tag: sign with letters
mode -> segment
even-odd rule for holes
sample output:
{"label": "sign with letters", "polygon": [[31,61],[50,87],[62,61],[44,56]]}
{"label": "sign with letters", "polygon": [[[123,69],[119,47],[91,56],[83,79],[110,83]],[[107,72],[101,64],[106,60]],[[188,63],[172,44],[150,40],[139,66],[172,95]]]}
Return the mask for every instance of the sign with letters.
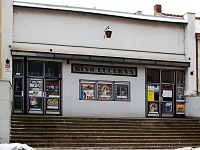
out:
{"label": "sign with letters", "polygon": [[71,69],[72,68],[71,72],[73,73],[77,73],[92,74],[109,75],[126,76],[130,76],[137,77],[137,68],[135,67],[128,67],[112,66],[103,66],[97,65],[81,64],[72,64],[72,65]]}

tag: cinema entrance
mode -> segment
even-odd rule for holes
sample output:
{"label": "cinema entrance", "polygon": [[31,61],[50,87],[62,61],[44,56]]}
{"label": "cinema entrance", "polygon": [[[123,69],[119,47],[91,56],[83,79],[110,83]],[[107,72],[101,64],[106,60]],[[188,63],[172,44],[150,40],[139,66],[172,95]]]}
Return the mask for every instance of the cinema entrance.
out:
{"label": "cinema entrance", "polygon": [[146,116],[149,117],[184,117],[185,115],[185,98],[184,94],[185,88],[185,71],[183,70],[165,69],[161,69],[147,68],[146,71]]}
{"label": "cinema entrance", "polygon": [[13,112],[15,113],[28,114],[56,114],[60,115],[61,113],[61,79],[62,81],[61,74],[61,62],[57,62],[49,60],[44,61],[38,60],[33,60],[25,58],[18,58],[13,60]]}

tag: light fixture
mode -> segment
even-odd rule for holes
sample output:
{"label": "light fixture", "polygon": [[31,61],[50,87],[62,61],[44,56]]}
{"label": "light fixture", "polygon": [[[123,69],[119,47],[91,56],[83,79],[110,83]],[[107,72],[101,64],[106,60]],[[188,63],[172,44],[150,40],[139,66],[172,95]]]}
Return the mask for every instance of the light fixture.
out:
{"label": "light fixture", "polygon": [[6,62],[6,64],[10,64],[10,61],[7,57]]}
{"label": "light fixture", "polygon": [[112,31],[109,27],[108,25],[107,28],[103,31],[105,32],[104,37],[105,39],[105,34],[107,38],[111,38],[112,32]]}

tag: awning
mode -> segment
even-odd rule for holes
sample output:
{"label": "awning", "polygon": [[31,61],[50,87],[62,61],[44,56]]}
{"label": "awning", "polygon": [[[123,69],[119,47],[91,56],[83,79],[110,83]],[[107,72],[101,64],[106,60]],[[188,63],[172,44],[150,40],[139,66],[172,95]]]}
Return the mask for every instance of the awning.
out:
{"label": "awning", "polygon": [[117,57],[99,56],[90,55],[86,55],[68,54],[52,53],[36,52],[26,51],[12,50],[11,52],[12,56],[30,57],[47,58],[55,59],[70,60],[80,61],[84,61],[89,62],[87,61],[94,62],[108,63],[125,64],[142,65],[159,66],[176,67],[180,67],[185,68],[190,67],[190,62],[169,61],[158,60],[144,59],[129,58]]}

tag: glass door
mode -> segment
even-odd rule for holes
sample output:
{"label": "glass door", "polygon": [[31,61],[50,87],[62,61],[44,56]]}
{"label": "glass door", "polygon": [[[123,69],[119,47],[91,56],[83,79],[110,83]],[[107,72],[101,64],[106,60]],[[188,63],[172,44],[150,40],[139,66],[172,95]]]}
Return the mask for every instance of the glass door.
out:
{"label": "glass door", "polygon": [[43,114],[44,112],[44,92],[43,88],[44,82],[43,84],[43,79],[35,78],[29,78],[28,81],[28,111],[31,115],[32,113],[37,114]]}
{"label": "glass door", "polygon": [[148,106],[147,104],[148,108],[148,115],[151,116],[158,116],[156,117],[160,116],[159,112],[160,104],[160,85],[156,84],[150,84],[148,85],[147,86],[147,94]]}
{"label": "glass door", "polygon": [[174,85],[172,84],[162,84],[161,87],[162,87],[161,90],[161,100],[160,98],[161,105],[160,116],[173,116],[174,112]]}
{"label": "glass door", "polygon": [[61,107],[60,90],[60,80],[58,79],[46,79],[45,84],[45,113],[48,114],[60,114],[61,109],[60,105]]}
{"label": "glass door", "polygon": [[13,112],[16,113],[21,113],[23,112],[24,104],[24,95],[23,91],[24,93],[23,82],[23,78],[21,77],[17,77],[13,78],[13,96],[14,94],[13,98],[14,96],[13,105]]}
{"label": "glass door", "polygon": [[147,101],[146,104],[146,108],[147,116],[162,117],[173,117],[175,113],[174,111],[175,105],[175,91],[175,83],[174,85],[175,79],[175,70],[165,69],[159,69],[149,68],[148,70],[147,68],[146,81],[146,97]]}

